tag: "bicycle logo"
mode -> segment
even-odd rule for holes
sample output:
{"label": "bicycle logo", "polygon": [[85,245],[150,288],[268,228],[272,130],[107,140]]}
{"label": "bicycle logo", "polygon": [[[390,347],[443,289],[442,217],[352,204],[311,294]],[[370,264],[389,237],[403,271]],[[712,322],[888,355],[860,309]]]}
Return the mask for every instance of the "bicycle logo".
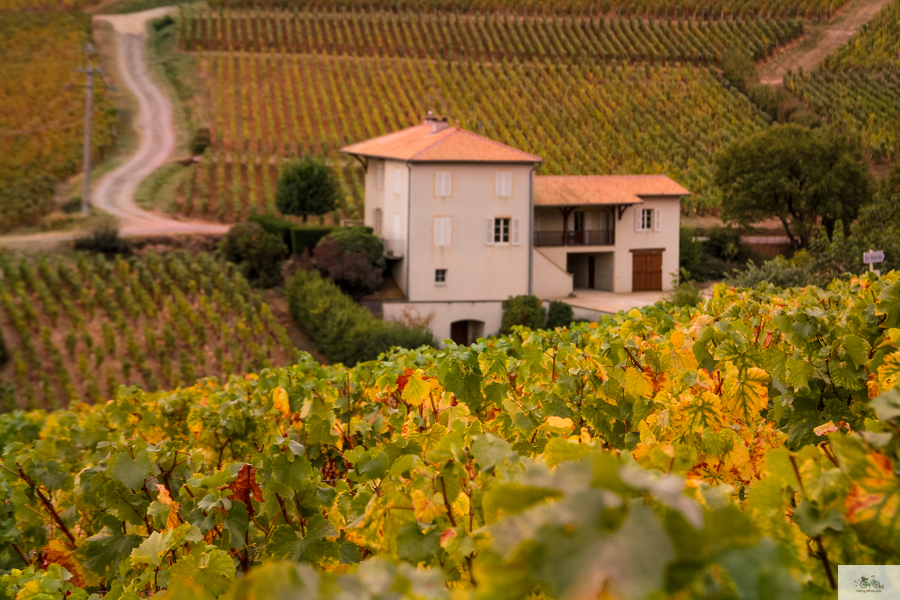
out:
{"label": "bicycle logo", "polygon": [[871,578],[863,576],[854,581],[856,587],[864,589],[868,588],[880,590],[884,588],[884,587],[880,582],[876,580],[874,574]]}

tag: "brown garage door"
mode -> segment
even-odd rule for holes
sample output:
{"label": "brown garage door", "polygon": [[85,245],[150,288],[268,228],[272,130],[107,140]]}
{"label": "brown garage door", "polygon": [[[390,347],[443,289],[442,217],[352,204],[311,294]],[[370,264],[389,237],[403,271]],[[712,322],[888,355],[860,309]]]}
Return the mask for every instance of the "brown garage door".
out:
{"label": "brown garage door", "polygon": [[633,291],[662,291],[662,250],[632,250],[633,262]]}

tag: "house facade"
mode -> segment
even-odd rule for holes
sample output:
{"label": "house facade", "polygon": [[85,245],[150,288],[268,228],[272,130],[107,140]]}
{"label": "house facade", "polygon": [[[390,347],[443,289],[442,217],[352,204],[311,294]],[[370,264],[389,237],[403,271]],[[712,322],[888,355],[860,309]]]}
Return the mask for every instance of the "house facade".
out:
{"label": "house facade", "polygon": [[[565,298],[581,287],[629,293],[633,289],[669,289],[668,273],[678,271],[679,198],[688,192],[663,175],[641,185],[638,178],[625,178],[535,177],[540,158],[430,117],[419,125],[347,147],[342,151],[358,158],[365,168],[365,222],[384,243],[390,272],[406,298],[383,305],[385,319],[402,319],[406,314],[428,319],[436,337],[466,343],[500,330],[503,301],[513,295],[534,294],[544,299]],[[622,223],[632,218],[631,231]]]}

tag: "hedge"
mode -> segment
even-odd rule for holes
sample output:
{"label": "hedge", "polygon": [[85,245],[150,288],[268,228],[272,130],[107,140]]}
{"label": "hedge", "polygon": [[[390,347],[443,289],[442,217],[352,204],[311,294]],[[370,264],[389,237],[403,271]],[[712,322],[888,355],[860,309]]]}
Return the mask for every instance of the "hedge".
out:
{"label": "hedge", "polygon": [[433,334],[427,329],[410,328],[399,323],[383,321],[345,295],[332,281],[324,278],[316,271],[299,270],[287,285],[287,295],[290,313],[295,322],[310,338],[329,360],[350,365],[374,359],[394,346],[413,348],[424,345],[437,346]]}
{"label": "hedge", "polygon": [[271,215],[260,215],[250,215],[248,221],[257,223],[262,226],[265,231],[278,235],[283,241],[288,248],[289,252],[293,253],[292,244],[292,231],[298,226],[287,220]]}
{"label": "hedge", "polygon": [[308,249],[311,252],[322,238],[329,234],[335,228],[330,226],[309,226],[305,227],[297,226],[291,231],[292,239],[290,246],[293,253],[298,255],[303,253],[304,249]]}

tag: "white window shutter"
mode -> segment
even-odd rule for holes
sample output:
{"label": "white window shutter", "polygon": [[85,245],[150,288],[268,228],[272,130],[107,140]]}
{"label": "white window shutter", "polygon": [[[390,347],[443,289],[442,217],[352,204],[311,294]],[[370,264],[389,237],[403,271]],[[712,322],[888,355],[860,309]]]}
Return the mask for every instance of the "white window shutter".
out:
{"label": "white window shutter", "polygon": [[401,169],[394,169],[395,178],[395,190],[394,190],[396,194],[400,194],[402,189],[401,184]]}
{"label": "white window shutter", "polygon": [[495,189],[495,194],[499,197],[507,197],[511,196],[511,172],[496,172]]}
{"label": "white window shutter", "polygon": [[486,239],[485,241],[486,245],[494,245],[494,218],[486,218]]}
{"label": "white window shutter", "polygon": [[435,195],[439,197],[449,197],[452,193],[452,176],[451,172],[435,172]]}
{"label": "white window shutter", "polygon": [[442,245],[442,236],[443,234],[442,229],[443,219],[436,216],[433,220],[433,245],[437,246]]}
{"label": "white window shutter", "polygon": [[635,231],[642,231],[642,209],[640,205],[633,205],[634,212],[635,218]]}
{"label": "white window shutter", "polygon": [[444,245],[450,246],[452,243],[452,218],[448,217],[443,220],[443,239]]}
{"label": "white window shutter", "polygon": [[447,171],[444,175],[444,195],[448,197],[452,195],[452,173]]}
{"label": "white window shutter", "polygon": [[518,218],[513,218],[512,221],[511,244],[516,245],[521,245],[521,220]]}
{"label": "white window shutter", "polygon": [[654,209],[653,218],[653,225],[655,231],[661,231],[661,209],[657,208],[658,209]]}

